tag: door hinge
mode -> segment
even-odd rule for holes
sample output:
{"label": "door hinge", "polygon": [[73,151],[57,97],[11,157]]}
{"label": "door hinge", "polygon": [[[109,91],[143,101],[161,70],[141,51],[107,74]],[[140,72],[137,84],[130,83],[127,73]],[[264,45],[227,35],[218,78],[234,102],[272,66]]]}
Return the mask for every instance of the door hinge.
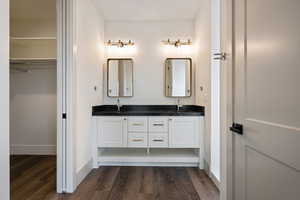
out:
{"label": "door hinge", "polygon": [[212,58],[215,60],[226,60],[227,56],[227,54],[223,52],[221,53],[216,53],[212,55],[217,56],[217,57]]}
{"label": "door hinge", "polygon": [[67,114],[65,113],[62,114],[62,119],[66,119],[67,118]]}

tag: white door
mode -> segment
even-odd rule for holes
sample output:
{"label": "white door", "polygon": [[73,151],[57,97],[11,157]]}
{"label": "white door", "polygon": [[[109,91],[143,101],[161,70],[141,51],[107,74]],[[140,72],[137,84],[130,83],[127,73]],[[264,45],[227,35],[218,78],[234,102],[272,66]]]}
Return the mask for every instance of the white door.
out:
{"label": "white door", "polygon": [[200,142],[199,141],[200,130],[199,129],[199,123],[196,117],[173,117],[169,119],[169,144],[171,148],[195,148],[199,147]]}
{"label": "white door", "polygon": [[233,183],[235,200],[300,200],[300,194],[300,68],[300,11],[300,0],[235,0],[234,22],[235,26],[234,46],[235,50],[234,71],[234,121],[243,125],[243,135],[234,132],[233,142],[234,158],[233,168],[234,176]]}
{"label": "white door", "polygon": [[120,117],[104,117],[99,119],[98,124],[98,134],[97,138],[99,147],[126,147],[127,145],[127,123],[125,123],[127,119],[128,118]]}

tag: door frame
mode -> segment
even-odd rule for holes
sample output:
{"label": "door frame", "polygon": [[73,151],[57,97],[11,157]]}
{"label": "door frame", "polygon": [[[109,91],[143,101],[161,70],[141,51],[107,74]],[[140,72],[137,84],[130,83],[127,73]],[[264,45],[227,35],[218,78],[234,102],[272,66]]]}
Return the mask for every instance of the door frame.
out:
{"label": "door frame", "polygon": [[75,122],[76,90],[76,39],[75,35],[76,31],[76,0],[56,0],[57,8],[57,103],[57,177],[57,193],[71,193],[75,191],[76,187],[76,182],[75,137]]}
{"label": "door frame", "polygon": [[1,27],[0,36],[1,41],[0,46],[0,81],[1,79],[0,89],[1,93],[0,106],[1,113],[0,114],[0,133],[1,131],[0,138],[0,178],[1,176],[0,183],[1,187],[0,188],[0,199],[5,200],[9,200],[10,192],[9,175],[10,177],[9,168],[9,108],[9,0],[2,0],[0,3],[0,29]]}
{"label": "door frame", "polygon": [[221,104],[220,108],[221,126],[221,173],[220,200],[233,200],[233,157],[232,144],[233,136],[229,128],[233,121],[233,83],[234,45],[234,20],[234,0],[221,0],[221,51],[226,53],[226,60],[221,63]]}

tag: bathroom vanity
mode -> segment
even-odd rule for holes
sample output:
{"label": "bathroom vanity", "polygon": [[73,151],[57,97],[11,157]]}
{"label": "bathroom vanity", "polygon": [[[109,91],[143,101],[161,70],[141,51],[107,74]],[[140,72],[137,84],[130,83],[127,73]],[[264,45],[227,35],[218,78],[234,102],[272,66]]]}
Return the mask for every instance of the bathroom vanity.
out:
{"label": "bathroom vanity", "polygon": [[117,98],[117,105],[103,105],[93,107],[93,126],[92,130],[93,152],[93,166],[96,168],[100,166],[112,165],[123,166],[196,166],[202,169],[204,168],[204,107],[191,105],[180,106],[180,98],[189,98],[192,94],[192,60],[189,58],[169,58],[165,60],[165,96],[177,100],[178,105],[126,105],[120,106],[119,98],[132,98],[134,93],[133,68],[133,59],[121,59],[108,59],[107,64],[107,96],[111,98]]}
{"label": "bathroom vanity", "polygon": [[183,106],[179,107],[175,105],[124,105],[118,111],[118,106],[113,105],[93,106],[93,126],[92,130],[93,152],[93,164],[95,168],[101,166],[111,165],[124,166],[197,166],[203,169],[204,139],[203,140],[204,130],[204,107],[198,106]]}

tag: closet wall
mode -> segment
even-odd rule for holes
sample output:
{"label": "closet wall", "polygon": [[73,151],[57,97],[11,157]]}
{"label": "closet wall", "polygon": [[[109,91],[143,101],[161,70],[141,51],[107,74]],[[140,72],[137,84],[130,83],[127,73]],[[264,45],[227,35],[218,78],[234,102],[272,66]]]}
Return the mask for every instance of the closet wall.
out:
{"label": "closet wall", "polygon": [[10,17],[10,57],[11,61],[10,68],[10,142],[12,154],[55,154],[56,150],[56,60],[56,0],[11,0]]}

